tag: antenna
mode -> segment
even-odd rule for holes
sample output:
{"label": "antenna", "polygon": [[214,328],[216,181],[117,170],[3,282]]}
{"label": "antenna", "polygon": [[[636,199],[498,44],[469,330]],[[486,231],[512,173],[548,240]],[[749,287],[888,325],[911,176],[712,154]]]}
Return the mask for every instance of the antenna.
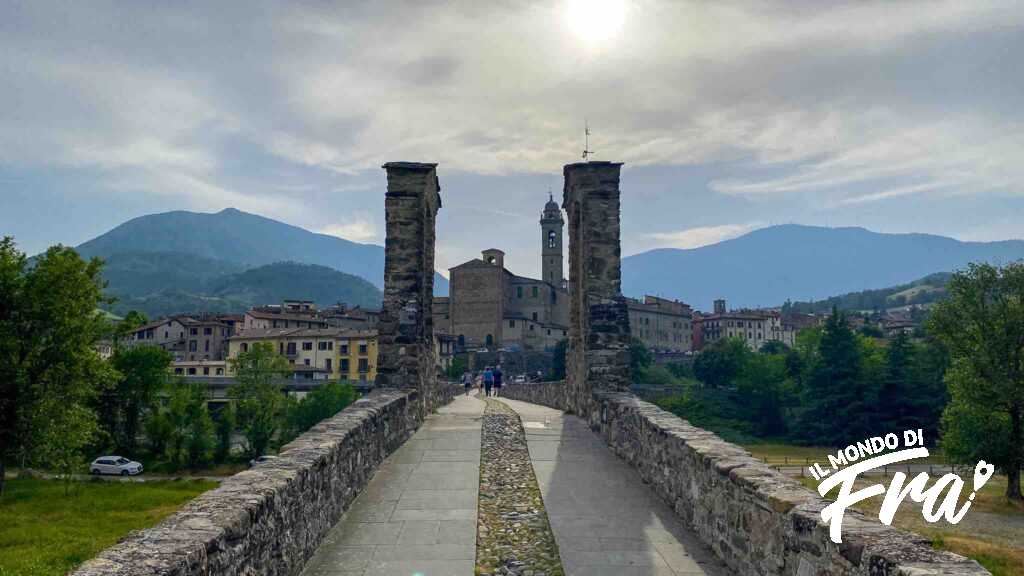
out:
{"label": "antenna", "polygon": [[589,149],[589,137],[590,133],[589,129],[589,125],[585,117],[585,147],[582,153],[582,156],[585,161],[589,161],[589,157],[595,152]]}

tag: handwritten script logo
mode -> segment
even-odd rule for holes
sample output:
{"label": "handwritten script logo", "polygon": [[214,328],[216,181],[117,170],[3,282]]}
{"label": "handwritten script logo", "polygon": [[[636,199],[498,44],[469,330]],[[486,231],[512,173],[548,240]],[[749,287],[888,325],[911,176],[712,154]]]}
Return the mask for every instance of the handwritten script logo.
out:
{"label": "handwritten script logo", "polygon": [[[842,520],[847,508],[861,501],[884,493],[885,497],[879,513],[879,520],[886,525],[890,525],[900,505],[909,496],[914,502],[923,503],[922,514],[926,522],[934,523],[943,517],[951,524],[957,524],[968,511],[977,493],[994,474],[994,466],[982,460],[976,465],[973,481],[973,491],[961,508],[957,509],[964,482],[957,474],[947,473],[929,488],[931,478],[927,472],[921,472],[906,484],[907,474],[896,471],[888,488],[879,482],[853,492],[855,482],[861,474],[890,465],[926,458],[930,455],[924,444],[923,434],[921,429],[904,431],[902,445],[899,436],[892,433],[853,444],[828,457],[830,468],[824,468],[817,462],[809,468],[811,475],[819,481],[818,492],[823,496],[839,485],[839,493],[835,500],[821,511],[822,520],[830,525],[830,539],[836,543],[841,543]],[[945,491],[945,496],[939,504],[939,499]]]}

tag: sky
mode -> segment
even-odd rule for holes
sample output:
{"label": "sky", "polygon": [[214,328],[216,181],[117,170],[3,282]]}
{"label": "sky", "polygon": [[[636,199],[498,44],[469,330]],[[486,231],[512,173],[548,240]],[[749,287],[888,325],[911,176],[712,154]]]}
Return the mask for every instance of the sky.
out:
{"label": "sky", "polygon": [[691,248],[781,223],[863,227],[882,232],[928,232],[968,240],[1024,238],[1024,8],[1016,1],[755,1],[609,0],[378,2],[5,2],[0,5],[0,235],[12,235],[29,254],[56,243],[76,245],[136,216],[172,210],[217,211],[230,206],[350,240],[383,244],[384,161],[437,162],[444,206],[438,218],[438,268],[453,266],[491,247],[504,249],[508,268],[519,274],[539,274],[541,237],[538,221],[549,191],[561,198],[561,166],[581,159],[587,122],[594,159],[624,162],[621,182],[624,255],[659,247]]}

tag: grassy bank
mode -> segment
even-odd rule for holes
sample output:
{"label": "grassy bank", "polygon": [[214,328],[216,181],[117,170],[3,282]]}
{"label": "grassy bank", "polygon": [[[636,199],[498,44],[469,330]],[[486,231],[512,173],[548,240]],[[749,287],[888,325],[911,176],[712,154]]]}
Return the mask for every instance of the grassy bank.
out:
{"label": "grassy bank", "polygon": [[19,478],[8,480],[0,506],[0,576],[59,576],[117,542],[131,531],[152,526],[201,493],[217,486],[216,482],[200,481],[178,481],[135,483],[105,482],[75,482],[70,494],[65,497],[63,484],[57,481]]}

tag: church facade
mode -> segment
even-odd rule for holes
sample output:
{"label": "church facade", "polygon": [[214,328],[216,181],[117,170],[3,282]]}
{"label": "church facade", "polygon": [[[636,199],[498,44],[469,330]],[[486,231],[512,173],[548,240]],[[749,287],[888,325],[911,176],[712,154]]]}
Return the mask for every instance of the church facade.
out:
{"label": "church facade", "polygon": [[481,258],[473,259],[450,269],[449,282],[449,297],[434,299],[434,329],[453,336],[458,347],[470,349],[541,351],[549,349],[568,336],[569,304],[567,286],[563,270],[563,243],[564,221],[559,205],[549,198],[540,219],[541,237],[542,279],[536,279],[515,275],[504,267],[504,252],[494,248],[482,251]]}

